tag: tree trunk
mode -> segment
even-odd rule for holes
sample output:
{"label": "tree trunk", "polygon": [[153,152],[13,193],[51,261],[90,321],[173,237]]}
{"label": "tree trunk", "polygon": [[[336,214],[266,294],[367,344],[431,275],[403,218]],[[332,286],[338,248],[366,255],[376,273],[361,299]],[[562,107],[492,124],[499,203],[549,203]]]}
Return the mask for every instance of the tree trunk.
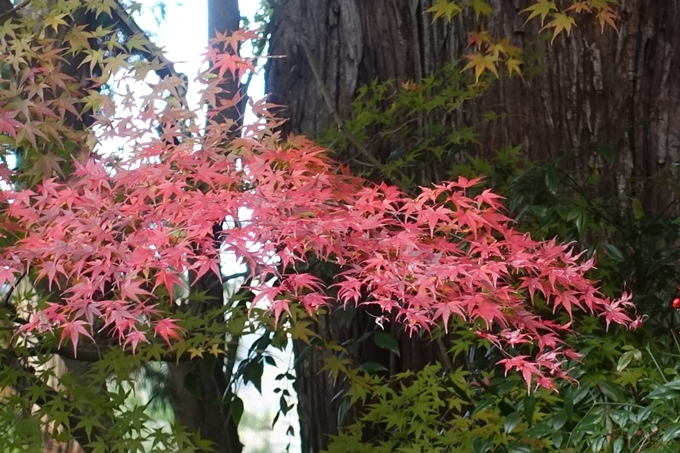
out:
{"label": "tree trunk", "polygon": [[[680,85],[678,81],[680,65],[680,2],[620,1],[618,33],[608,26],[602,33],[596,19],[584,16],[570,37],[560,36],[553,45],[537,32],[540,25],[535,19],[525,26],[526,14],[519,14],[530,2],[492,0],[495,12],[485,25],[494,37],[510,37],[511,43],[528,51],[524,79],[502,77],[480,99],[466,105],[464,112],[447,119],[452,127],[474,126],[480,141],[478,152],[487,156],[506,144],[521,145],[529,159],[551,159],[570,151],[576,155],[570,162],[576,167],[598,165],[608,181],[610,194],[630,188],[632,179],[647,178],[678,163],[680,159]],[[266,81],[271,102],[286,105],[287,130],[317,136],[332,124],[332,119],[306,57],[301,39],[306,37],[337,111],[344,117],[349,113],[357,88],[374,80],[418,81],[462,57],[468,42],[467,31],[479,29],[479,23],[470,13],[459,16],[450,24],[441,18],[432,24],[432,15],[422,13],[433,4],[430,0],[389,0],[370,2],[355,0],[282,0],[276,3],[269,54],[285,57],[269,60]],[[643,196],[649,209],[661,209],[669,201],[670,193],[645,187]],[[597,145],[609,143],[618,155],[610,167],[596,153]],[[498,121],[484,122],[481,115],[491,111],[497,113]],[[376,150],[377,156],[384,161],[388,150]]]}
{"label": "tree trunk", "polygon": [[[483,96],[446,118],[425,118],[426,122],[439,122],[454,128],[471,125],[479,136],[478,155],[489,156],[502,146],[521,144],[528,159],[546,160],[570,153],[566,163],[574,170],[595,169],[603,175],[603,194],[613,196],[632,189],[649,210],[661,210],[674,198],[672,193],[650,183],[639,184],[666,169],[674,173],[680,157],[680,1],[653,2],[621,0],[619,10],[618,33],[608,26],[602,33],[596,19],[584,16],[570,37],[560,36],[553,45],[537,30],[541,27],[536,19],[524,26],[527,15],[519,12],[532,3],[522,0],[491,0],[495,13],[483,24],[494,37],[510,37],[511,43],[526,50],[526,63],[523,78],[502,76]],[[467,12],[448,23],[443,18],[432,23],[432,15],[423,12],[435,3],[431,0],[277,0],[270,1],[274,8],[269,54],[277,57],[267,61],[266,84],[270,102],[286,106],[281,114],[289,119],[283,131],[318,136],[335,122],[311,67],[316,64],[335,111],[345,119],[349,114],[358,88],[374,80],[419,81],[465,55],[469,30],[479,30],[480,24],[473,15]],[[317,452],[326,447],[328,436],[337,432],[337,400],[331,404],[328,399],[336,392],[326,375],[321,374],[313,356],[298,367],[299,404],[303,453]],[[431,161],[424,180],[441,180],[448,170],[439,162]],[[318,325],[322,336],[339,339],[337,328],[329,317]],[[605,142],[617,153],[610,164],[596,150]],[[390,149],[370,149],[380,161],[386,162]],[[425,355],[417,345],[411,344],[411,354],[432,357],[431,349]],[[352,151],[338,156],[343,162],[353,162]],[[498,121],[484,121],[483,113],[494,112]],[[319,398],[326,403],[324,410],[317,408]],[[366,171],[366,167],[354,164],[355,169]]]}
{"label": "tree trunk", "polygon": [[[231,394],[230,383],[235,357],[229,356],[235,354],[235,349],[226,346],[222,348],[228,352],[226,357],[221,356],[216,359],[196,361],[178,364],[168,363],[172,403],[177,420],[194,432],[199,432],[202,437],[213,441],[214,453],[240,453],[243,447],[240,442],[236,422],[231,414],[227,396]],[[240,13],[238,0],[208,0],[208,35],[210,39],[236,31],[240,24]],[[223,307],[225,303],[223,284],[217,276],[207,273],[191,290],[197,292],[205,290],[210,298],[208,309]],[[236,127],[241,119],[242,113],[239,107],[225,110],[216,121],[231,122]],[[238,92],[239,80],[226,80],[221,87],[225,92],[217,99],[230,99]],[[215,226],[216,242],[221,234],[220,225]],[[223,47],[220,51],[229,51]]]}

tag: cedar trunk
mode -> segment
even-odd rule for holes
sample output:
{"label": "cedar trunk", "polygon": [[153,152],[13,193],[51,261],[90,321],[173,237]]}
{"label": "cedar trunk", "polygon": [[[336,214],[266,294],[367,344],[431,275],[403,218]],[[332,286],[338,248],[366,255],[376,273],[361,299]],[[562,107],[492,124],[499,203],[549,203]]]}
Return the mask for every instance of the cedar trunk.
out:
{"label": "cedar trunk", "polygon": [[[595,169],[603,175],[603,195],[612,196],[630,190],[651,210],[661,210],[672,200],[673,194],[650,183],[639,183],[666,169],[674,174],[680,155],[680,1],[620,0],[618,32],[608,26],[603,32],[595,19],[584,16],[570,37],[560,36],[551,46],[549,32],[539,35],[536,19],[525,26],[526,15],[519,12],[534,2],[526,0],[489,0],[496,13],[484,22],[491,35],[511,38],[511,43],[529,51],[523,79],[502,77],[481,97],[447,118],[426,118],[456,127],[473,126],[480,142],[475,152],[488,156],[504,145],[522,145],[528,159],[543,161],[569,153],[568,163],[574,171]],[[479,30],[480,22],[467,12],[448,23],[441,18],[432,24],[432,15],[422,13],[433,4],[433,0],[281,0],[269,2],[274,6],[270,54],[277,57],[268,61],[265,81],[271,102],[286,106],[282,114],[289,119],[285,131],[317,136],[335,123],[313,73],[303,42],[305,38],[336,111],[346,119],[358,88],[375,80],[418,81],[465,55],[469,30]],[[338,398],[330,403],[337,390],[327,375],[319,372],[319,358],[311,355],[297,369],[302,444],[304,453],[318,452],[327,446],[328,436],[337,433]],[[338,329],[337,320],[327,317],[317,326],[322,336],[342,341],[353,331]],[[421,363],[433,356],[433,347],[401,340],[402,349],[408,344]],[[446,173],[440,162],[431,162],[423,180],[440,180]],[[607,142],[617,153],[611,164],[598,155],[597,146]],[[371,149],[375,156],[384,163],[390,150]],[[484,123],[482,114],[492,111],[499,120]],[[338,156],[344,162],[352,161],[352,151]],[[418,365],[404,362],[399,368]]]}

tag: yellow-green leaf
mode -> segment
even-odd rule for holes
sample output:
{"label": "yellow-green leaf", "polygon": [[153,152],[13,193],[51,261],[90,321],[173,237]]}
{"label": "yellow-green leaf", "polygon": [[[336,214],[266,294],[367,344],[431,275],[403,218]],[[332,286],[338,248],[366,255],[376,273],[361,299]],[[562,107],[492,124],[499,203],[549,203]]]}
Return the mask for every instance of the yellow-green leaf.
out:
{"label": "yellow-green leaf", "polygon": [[488,70],[498,77],[496,65],[498,58],[492,54],[483,55],[479,53],[474,53],[476,54],[467,55],[464,57],[470,61],[463,69],[463,71],[474,68],[477,83],[481,75],[485,70]]}
{"label": "yellow-green leaf", "polygon": [[493,11],[493,7],[491,6],[483,0],[470,0],[469,5],[475,12],[476,17],[478,20],[480,16],[486,16],[486,17],[490,16]]}
{"label": "yellow-green leaf", "polygon": [[469,39],[466,47],[471,47],[469,46],[475,45],[480,49],[484,44],[488,44],[493,41],[491,36],[486,29],[482,27],[481,31],[477,32],[476,31],[472,31],[468,33]]}
{"label": "yellow-green leaf", "polygon": [[217,357],[218,356],[222,354],[224,354],[224,350],[220,348],[220,344],[218,343],[215,343],[211,344],[208,350],[209,353]]}
{"label": "yellow-green leaf", "polygon": [[543,26],[545,19],[551,11],[558,11],[554,1],[538,0],[537,3],[521,11],[521,13],[531,13],[525,22],[525,24],[534,17],[541,16],[541,25]]}
{"label": "yellow-green leaf", "polygon": [[632,205],[633,210],[635,219],[638,220],[644,216],[644,210],[643,206],[641,202],[638,198],[633,198]]}
{"label": "yellow-green leaf", "polygon": [[506,38],[494,43],[490,43],[487,52],[492,54],[497,57],[504,56],[514,57],[517,58],[521,54],[521,50],[518,47],[511,45],[508,38]]}
{"label": "yellow-green leaf", "polygon": [[190,354],[190,359],[192,359],[196,357],[203,358],[203,352],[205,351],[203,347],[200,347],[196,348],[191,348],[187,350]]}
{"label": "yellow-green leaf", "polygon": [[149,48],[149,42],[144,36],[140,35],[132,35],[126,39],[125,43],[128,48],[130,52],[134,52],[136,50],[145,50]]}
{"label": "yellow-green leaf", "polygon": [[289,333],[293,339],[302,341],[307,344],[310,344],[312,338],[318,337],[318,335],[313,331],[309,327],[311,323],[306,321],[298,321],[290,328]]}
{"label": "yellow-green leaf", "polygon": [[506,67],[508,71],[508,76],[512,76],[513,73],[517,73],[521,78],[522,74],[520,66],[522,63],[521,61],[515,58],[510,58],[506,60]]}
{"label": "yellow-green leaf", "polygon": [[53,28],[56,32],[60,25],[68,26],[68,25],[65,19],[66,14],[55,14],[45,17],[44,22],[45,28]]}
{"label": "yellow-green leaf", "polygon": [[431,7],[426,10],[425,9],[425,13],[434,13],[433,23],[440,17],[445,16],[449,22],[457,15],[462,12],[462,7],[457,3],[453,1],[445,0],[435,0],[435,4]]}
{"label": "yellow-green leaf", "polygon": [[553,43],[555,38],[563,31],[566,31],[567,35],[569,35],[572,27],[576,25],[574,18],[563,13],[552,13],[553,20],[551,21],[540,30],[542,31],[550,28],[554,28],[553,36],[551,40],[551,44]]}

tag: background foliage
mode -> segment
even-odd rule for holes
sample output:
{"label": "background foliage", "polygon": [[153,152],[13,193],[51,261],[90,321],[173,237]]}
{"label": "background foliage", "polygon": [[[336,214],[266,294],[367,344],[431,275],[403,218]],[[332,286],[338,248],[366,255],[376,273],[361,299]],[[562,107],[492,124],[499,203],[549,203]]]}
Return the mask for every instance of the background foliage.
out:
{"label": "background foliage", "polygon": [[[617,152],[605,139],[581,146],[595,149],[599,157],[587,173],[573,174],[565,164],[575,150],[549,162],[527,162],[519,145],[499,149],[491,160],[476,157],[476,133],[472,128],[451,129],[426,118],[459,114],[491,84],[502,62],[511,78],[521,76],[519,52],[507,44],[478,33],[466,60],[416,82],[377,81],[359,89],[350,119],[343,124],[368,149],[376,147],[393,150],[378,175],[409,190],[445,178],[484,176],[485,184],[504,195],[517,227],[535,237],[570,242],[588,258],[597,256],[598,267],[589,274],[609,297],[618,297],[622,288],[633,290],[636,307],[645,320],[634,332],[614,327],[608,333],[599,319],[577,314],[567,344],[583,354],[583,360],[564,364],[580,385],[561,381],[559,392],[529,391],[519,375],[509,374],[496,362],[503,357],[494,343],[476,334],[467,323],[456,321],[447,332],[435,327],[432,338],[449,348],[450,363],[433,364],[421,370],[389,376],[384,364],[362,361],[357,344],[370,343],[391,356],[402,353],[394,331],[371,328],[352,342],[341,344],[317,336],[310,327],[316,319],[300,307],[280,305],[283,322],[274,322],[267,312],[252,306],[257,295],[241,287],[254,283],[251,274],[234,275],[228,305],[199,311],[172,308],[175,319],[190,335],[173,346],[174,357],[203,358],[201,366],[213,369],[227,356],[233,369],[229,389],[239,382],[260,386],[263,367],[274,363],[266,348],[284,348],[291,337],[324,352],[325,370],[342,384],[336,397],[344,401],[338,418],[349,423],[327,451],[471,451],[475,452],[584,451],[678,451],[680,431],[677,402],[680,384],[675,326],[679,317],[670,302],[677,294],[678,222],[672,207],[653,213],[631,191],[604,200],[597,185]],[[178,330],[160,328],[152,342],[135,341],[136,354],[131,355],[100,338],[97,360],[85,368],[67,360],[66,370],[57,371],[51,361],[65,337],[60,333],[17,342],[17,299],[26,300],[39,309],[46,309],[51,287],[7,288],[1,312],[0,388],[5,389],[0,407],[0,424],[7,429],[1,445],[5,451],[42,451],[45,435],[57,441],[88,440],[90,451],[188,451],[209,449],[211,444],[173,421],[167,377],[159,363],[170,352],[161,338],[180,340]],[[62,2],[39,19],[5,23],[2,74],[2,138],[6,165],[18,155],[17,172],[6,178],[19,188],[31,188],[47,178],[68,180],[90,152],[94,136],[82,122],[81,113],[90,109],[104,118],[113,114],[107,77],[124,68],[141,80],[150,68],[133,57],[141,44],[135,37],[120,38],[112,24],[90,31],[73,28],[56,39],[75,13],[71,2]],[[578,2],[559,10],[555,2],[539,1],[525,10],[529,19],[544,21],[552,36],[571,32],[572,17],[580,8],[595,15],[602,26],[616,27],[611,2]],[[154,93],[162,120],[155,133],[159,141],[178,136],[192,121],[179,115],[172,96],[183,82],[176,79]],[[437,0],[429,13],[450,20],[467,5],[478,17],[490,13],[484,1],[462,3]],[[104,79],[89,77],[86,86],[76,82],[79,74],[35,69],[57,66],[65,71],[78,51],[77,68],[99,69]],[[230,351],[247,332],[261,335],[241,361],[231,360]],[[320,140],[337,153],[354,144],[337,127]],[[219,402],[237,424],[243,412],[243,402],[230,390]],[[288,371],[281,374],[280,413],[287,413],[294,406],[284,384],[295,377]],[[309,256],[304,268],[325,277],[340,270]],[[200,393],[199,372],[189,372],[181,384],[189,393]],[[678,192],[674,173],[655,174],[654,183]],[[186,306],[205,305],[207,289],[186,294]],[[540,303],[535,309],[547,319],[567,320]],[[93,15],[106,13],[107,2],[94,2]],[[166,302],[173,285],[153,293]],[[161,416],[172,421],[171,429],[152,423]],[[273,168],[280,169],[294,164],[273,159]],[[3,246],[12,247],[18,237],[5,236]],[[435,161],[443,175],[431,173]],[[34,268],[33,277],[50,271]],[[216,70],[227,73],[231,61]],[[483,121],[498,120],[491,111]],[[64,41],[75,51],[62,51]]]}

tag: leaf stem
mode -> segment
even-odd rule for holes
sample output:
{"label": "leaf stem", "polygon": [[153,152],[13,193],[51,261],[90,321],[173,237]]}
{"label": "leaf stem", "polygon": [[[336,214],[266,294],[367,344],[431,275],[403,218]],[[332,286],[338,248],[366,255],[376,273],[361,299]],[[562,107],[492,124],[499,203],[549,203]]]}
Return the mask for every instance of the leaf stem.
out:
{"label": "leaf stem", "polygon": [[663,380],[667,383],[670,382],[666,379],[665,375],[659,365],[654,355],[651,351],[648,344],[644,347],[652,359],[657,369],[660,373]]}

